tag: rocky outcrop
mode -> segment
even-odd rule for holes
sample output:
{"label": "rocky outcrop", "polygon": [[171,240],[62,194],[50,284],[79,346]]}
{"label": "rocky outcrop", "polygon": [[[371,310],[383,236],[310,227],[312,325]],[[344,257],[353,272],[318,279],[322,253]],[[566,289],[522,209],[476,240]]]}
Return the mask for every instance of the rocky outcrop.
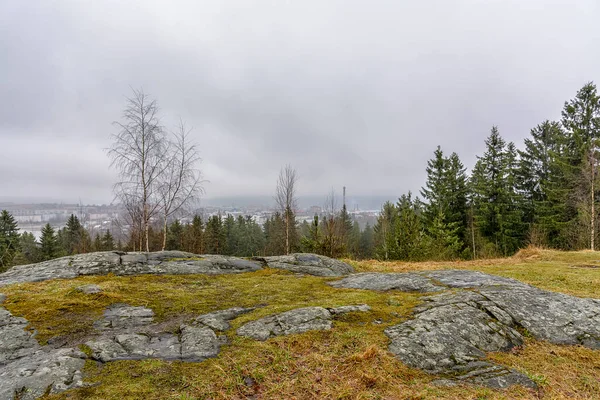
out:
{"label": "rocky outcrop", "polygon": [[213,255],[198,255],[176,251],[166,251],[153,253],[133,252],[129,253],[117,252],[98,252],[65,257],[35,264],[16,266],[4,273],[0,274],[0,286],[16,283],[42,281],[52,279],[68,279],[88,275],[105,275],[110,273],[116,275],[167,274],[224,274],[248,272],[259,270],[262,266],[261,262],[232,257]]}
{"label": "rocky outcrop", "polygon": [[338,315],[343,313],[359,311],[365,312],[370,310],[370,307],[366,305],[359,305],[355,306],[344,306],[335,308],[309,307],[296,309],[262,318],[258,320],[250,322],[238,328],[236,333],[241,336],[263,341],[271,337],[301,333],[314,330],[330,330],[332,327],[332,320],[334,315]]}
{"label": "rocky outcrop", "polygon": [[331,277],[347,275],[354,272],[353,267],[346,263],[324,256],[306,253],[298,253],[283,256],[263,257],[255,257],[254,259],[265,263],[270,268],[281,269],[299,273],[317,276]]}
{"label": "rocky outcrop", "polygon": [[486,353],[494,351],[505,351],[524,343],[520,332],[524,331],[536,338],[559,344],[578,344],[595,349],[600,349],[600,301],[541,290],[513,279],[496,276],[474,271],[447,270],[414,273],[380,274],[374,273],[353,275],[330,284],[335,287],[381,290],[420,291],[439,291],[444,288],[458,290],[424,298],[424,303],[415,309],[414,318],[401,324],[388,328],[385,332],[390,339],[389,350],[408,365],[430,372],[493,387],[505,387],[515,383],[533,387],[534,383],[522,374],[485,361]]}
{"label": "rocky outcrop", "polygon": [[52,393],[57,393],[68,389],[82,386],[81,371],[85,363],[85,355],[78,350],[69,348],[55,349],[40,346],[35,339],[35,332],[29,332],[26,328],[28,323],[25,319],[13,316],[10,312],[0,307],[0,399],[33,399],[41,396],[48,391]]}
{"label": "rocky outcrop", "polygon": [[166,360],[178,360],[198,362],[218,355],[221,345],[227,341],[225,336],[219,337],[216,332],[229,329],[229,321],[244,313],[250,312],[254,308],[233,308],[202,315],[198,317],[188,324],[180,325],[178,333],[161,332],[160,328],[153,325],[154,311],[144,307],[135,307],[124,304],[114,304],[105,311],[103,319],[98,321],[93,325],[102,332],[99,337],[85,343],[92,351],[92,358],[98,361],[107,362],[118,360],[136,360],[154,358]]}
{"label": "rocky outcrop", "polygon": [[257,271],[265,266],[318,276],[341,276],[353,272],[352,267],[346,263],[323,256],[311,254],[295,254],[287,256],[269,257],[258,257],[251,260],[235,257],[216,255],[198,255],[177,251],[164,251],[155,253],[133,252],[97,252],[65,257],[35,264],[16,266],[0,275],[0,287],[17,283],[43,281],[53,279],[71,279],[79,276],[112,274],[122,276],[149,274],[168,274],[172,275],[191,274],[207,274],[211,275],[240,273]]}
{"label": "rocky outcrop", "polygon": [[483,361],[487,352],[506,351],[523,344],[523,337],[513,326],[503,324],[494,315],[495,309],[485,309],[485,299],[476,293],[466,291],[455,294],[445,294],[429,298],[425,305],[418,308],[416,318],[387,329],[384,333],[392,340],[388,349],[406,364],[436,374],[444,374],[493,387],[505,387],[511,384],[518,383],[528,386],[535,386],[526,376],[499,366]]}
{"label": "rocky outcrop", "polygon": [[445,290],[445,287],[437,285],[425,276],[415,273],[358,273],[337,281],[329,282],[329,285],[338,288],[347,288],[373,290],[380,291],[397,290],[407,292],[435,292]]}

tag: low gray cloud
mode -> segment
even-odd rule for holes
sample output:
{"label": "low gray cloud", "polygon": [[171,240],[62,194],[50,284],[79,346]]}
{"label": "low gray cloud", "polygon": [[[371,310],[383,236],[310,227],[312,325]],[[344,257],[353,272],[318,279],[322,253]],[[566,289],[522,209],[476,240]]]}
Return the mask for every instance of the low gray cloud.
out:
{"label": "low gray cloud", "polygon": [[104,152],[131,87],[141,88],[159,101],[165,125],[170,126],[181,116],[193,129],[194,138],[200,145],[208,196],[261,195],[272,193],[279,168],[289,162],[299,171],[301,195],[325,195],[331,187],[347,186],[352,194],[398,195],[423,185],[425,164],[438,144],[447,152],[457,151],[467,166],[472,166],[492,125],[498,125],[502,135],[520,145],[530,128],[545,119],[559,119],[562,106],[587,81],[599,79],[600,55],[595,49],[600,38],[600,6],[595,0],[563,1],[378,1],[217,1],[187,2],[79,1],[21,2],[9,0],[0,4],[0,149],[1,196],[40,197],[69,201],[108,202],[115,175]]}

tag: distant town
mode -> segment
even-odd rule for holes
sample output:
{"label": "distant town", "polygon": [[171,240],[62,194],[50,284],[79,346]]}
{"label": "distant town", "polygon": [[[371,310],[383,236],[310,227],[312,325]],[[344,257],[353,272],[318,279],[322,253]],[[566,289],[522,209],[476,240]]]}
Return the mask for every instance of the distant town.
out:
{"label": "distant town", "polygon": [[[40,238],[42,227],[48,223],[54,228],[58,229],[64,227],[68,219],[72,214],[78,217],[82,224],[90,233],[93,238],[95,234],[109,230],[114,236],[120,236],[122,227],[116,222],[122,210],[119,205],[93,205],[58,203],[23,204],[10,202],[0,202],[0,209],[4,209],[10,212],[18,223],[21,232],[32,232],[36,238]],[[184,223],[190,221],[194,215],[200,215],[206,221],[210,216],[220,214],[224,216],[230,214],[236,217],[240,215],[249,216],[257,223],[262,226],[268,218],[276,212],[273,206],[261,205],[236,206],[232,205],[204,205],[195,210],[181,215],[179,220]],[[348,211],[352,219],[358,222],[362,230],[368,222],[373,227],[379,213],[379,209],[361,210],[355,204]],[[297,209],[296,219],[299,224],[312,221],[315,215],[321,216],[325,213],[324,206],[313,205]]]}

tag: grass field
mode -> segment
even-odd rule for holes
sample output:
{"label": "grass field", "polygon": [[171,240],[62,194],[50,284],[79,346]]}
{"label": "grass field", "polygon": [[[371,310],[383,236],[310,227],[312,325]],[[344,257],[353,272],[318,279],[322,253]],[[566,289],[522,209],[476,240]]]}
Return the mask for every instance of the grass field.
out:
{"label": "grass field", "polygon": [[[281,271],[265,270],[258,272],[226,276],[147,276],[129,277],[101,276],[14,285],[1,290],[7,295],[6,308],[16,315],[26,317],[37,331],[40,342],[58,336],[77,344],[93,331],[92,324],[109,304],[120,302],[153,308],[158,322],[164,321],[166,329],[176,330],[180,323],[200,314],[234,306],[264,306],[233,321],[233,329],[228,332],[229,342],[217,358],[200,363],[167,362],[157,360],[116,362],[100,365],[88,360],[86,367],[86,380],[92,386],[46,398],[61,399],[390,399],[600,399],[600,352],[577,346],[557,346],[527,338],[526,345],[511,352],[490,354],[489,359],[526,373],[539,384],[540,390],[534,391],[518,387],[503,391],[471,386],[441,388],[430,384],[436,377],[405,366],[388,352],[384,329],[407,319],[420,300],[420,294],[396,292],[382,293],[348,289],[335,289],[325,284],[328,279],[306,276],[301,277]],[[465,262],[413,263],[368,261],[360,262],[350,261],[358,271],[408,271],[438,269],[471,269],[518,279],[541,288],[583,297],[600,298],[600,254],[591,252],[560,252],[527,248],[511,258]],[[333,330],[280,337],[261,342],[235,336],[235,329],[244,323],[266,315],[295,308],[316,305],[327,307],[364,303],[372,307],[372,312],[348,314],[335,321]],[[88,282],[98,284],[104,291],[96,295],[84,295],[73,289]]]}

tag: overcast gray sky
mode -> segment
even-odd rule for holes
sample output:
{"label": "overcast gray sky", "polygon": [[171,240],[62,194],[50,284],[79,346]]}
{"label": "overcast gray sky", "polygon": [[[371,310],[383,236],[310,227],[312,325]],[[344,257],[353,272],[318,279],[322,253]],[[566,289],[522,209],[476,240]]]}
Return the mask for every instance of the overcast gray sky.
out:
{"label": "overcast gray sky", "polygon": [[118,119],[131,87],[142,88],[159,102],[166,126],[181,117],[194,128],[193,137],[200,145],[208,196],[257,195],[272,194],[279,168],[288,162],[298,169],[300,195],[324,195],[333,187],[347,186],[351,194],[397,195],[420,188],[425,178],[425,164],[438,144],[448,153],[456,151],[468,167],[472,166],[492,125],[498,125],[502,135],[520,147],[530,128],[545,119],[559,119],[562,106],[586,81],[600,81],[600,3],[596,0],[475,0],[403,1],[399,0],[189,1],[36,1],[0,0],[0,197],[34,197],[76,202],[110,202],[114,177],[103,149],[110,145],[111,122]]}

